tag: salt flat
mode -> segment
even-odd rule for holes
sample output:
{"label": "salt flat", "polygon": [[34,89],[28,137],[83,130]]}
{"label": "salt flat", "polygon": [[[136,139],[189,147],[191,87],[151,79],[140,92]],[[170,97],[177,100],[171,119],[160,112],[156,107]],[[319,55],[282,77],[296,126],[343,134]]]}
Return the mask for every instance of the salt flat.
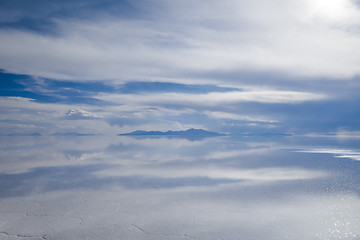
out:
{"label": "salt flat", "polygon": [[[314,143],[319,143],[319,139],[287,137],[237,138],[222,137],[193,141],[182,139],[136,139],[129,137],[82,136],[78,137],[13,137],[7,136],[1,138],[0,187],[0,239],[341,239],[360,239],[359,162],[350,158],[340,158],[330,153],[314,153]],[[333,149],[354,150],[356,145],[351,141],[340,142],[335,139],[323,139],[319,146]]]}

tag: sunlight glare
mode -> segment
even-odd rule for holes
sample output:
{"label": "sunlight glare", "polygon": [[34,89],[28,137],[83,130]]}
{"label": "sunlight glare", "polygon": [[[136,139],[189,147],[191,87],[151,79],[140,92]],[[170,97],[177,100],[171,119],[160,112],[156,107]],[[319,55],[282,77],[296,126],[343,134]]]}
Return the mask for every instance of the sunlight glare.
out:
{"label": "sunlight glare", "polygon": [[359,12],[357,7],[349,0],[311,0],[313,1],[309,1],[310,7],[310,15],[313,17],[333,22],[340,22],[347,21],[354,17],[355,16],[359,16]]}

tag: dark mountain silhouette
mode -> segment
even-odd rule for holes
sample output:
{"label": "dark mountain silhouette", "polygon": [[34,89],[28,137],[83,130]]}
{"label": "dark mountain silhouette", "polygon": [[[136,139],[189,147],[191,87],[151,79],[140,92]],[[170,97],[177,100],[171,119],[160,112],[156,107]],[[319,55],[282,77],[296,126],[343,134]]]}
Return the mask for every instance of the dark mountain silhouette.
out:
{"label": "dark mountain silhouette", "polygon": [[207,138],[209,137],[224,136],[225,134],[218,133],[204,130],[205,129],[196,129],[192,128],[184,131],[171,131],[173,130],[165,131],[145,131],[139,130],[128,133],[121,134],[117,134],[120,136],[124,136],[145,137],[158,137],[179,138],[184,138],[192,140]]}

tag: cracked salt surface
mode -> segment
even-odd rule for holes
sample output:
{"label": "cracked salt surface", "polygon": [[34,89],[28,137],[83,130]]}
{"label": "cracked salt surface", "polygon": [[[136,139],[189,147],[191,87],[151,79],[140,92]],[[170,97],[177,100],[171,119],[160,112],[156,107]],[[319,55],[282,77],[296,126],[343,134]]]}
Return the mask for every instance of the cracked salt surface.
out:
{"label": "cracked salt surface", "polygon": [[0,232],[0,234],[6,236],[8,240],[9,239],[36,239],[34,240],[39,239],[45,240],[47,239],[46,236],[42,236],[40,237],[36,236],[24,235],[15,234],[15,235],[7,233],[8,232]]}
{"label": "cracked salt surface", "polygon": [[[176,239],[180,240],[221,239],[360,239],[360,216],[359,161],[289,150],[297,147],[278,142],[256,142],[213,139],[193,142],[176,139],[135,140],[127,138],[105,139],[100,146],[97,137],[84,138],[82,142],[70,138],[63,142],[56,138],[6,139],[7,144],[0,145],[0,239],[44,239],[48,240],[73,239]],[[23,151],[8,145],[9,140],[27,148]]]}

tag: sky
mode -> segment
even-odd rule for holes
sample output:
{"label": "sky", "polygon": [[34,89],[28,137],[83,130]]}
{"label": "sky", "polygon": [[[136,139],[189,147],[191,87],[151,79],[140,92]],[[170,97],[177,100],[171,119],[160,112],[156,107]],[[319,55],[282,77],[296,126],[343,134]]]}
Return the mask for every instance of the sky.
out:
{"label": "sky", "polygon": [[139,130],[184,130],[190,128],[201,128],[217,132],[239,134],[245,133],[256,134],[266,133],[360,135],[360,112],[358,105],[360,98],[360,1],[354,0],[232,0],[214,1],[187,0],[179,1],[153,0],[124,1],[114,0],[51,0],[1,0],[0,7],[0,129],[2,134],[30,134],[36,132],[45,135],[60,133],[102,134],[116,134]]}

